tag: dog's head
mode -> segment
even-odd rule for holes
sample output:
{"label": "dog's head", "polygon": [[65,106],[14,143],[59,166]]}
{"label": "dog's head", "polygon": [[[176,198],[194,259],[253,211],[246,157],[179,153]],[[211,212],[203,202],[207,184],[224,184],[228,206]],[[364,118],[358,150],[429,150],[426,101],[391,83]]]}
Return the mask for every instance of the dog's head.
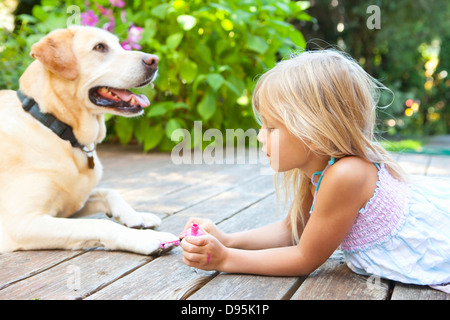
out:
{"label": "dog's head", "polygon": [[150,105],[146,96],[132,93],[129,89],[145,86],[152,82],[157,74],[159,60],[157,56],[137,51],[127,51],[122,48],[117,37],[104,30],[91,27],[70,27],[72,28],[55,30],[32,46],[31,55],[42,63],[48,71],[60,78],[62,82],[75,84],[77,100],[84,103],[93,114],[110,113],[125,116],[136,116],[142,114],[144,108]]}

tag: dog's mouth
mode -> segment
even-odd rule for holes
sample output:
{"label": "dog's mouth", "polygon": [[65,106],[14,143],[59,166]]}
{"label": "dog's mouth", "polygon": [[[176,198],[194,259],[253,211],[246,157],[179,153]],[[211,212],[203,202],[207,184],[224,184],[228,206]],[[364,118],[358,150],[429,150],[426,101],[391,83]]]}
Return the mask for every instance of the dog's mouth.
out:
{"label": "dog's mouth", "polygon": [[127,89],[121,89],[104,86],[96,87],[89,90],[89,98],[91,102],[98,106],[112,108],[117,111],[121,113],[133,114],[142,113],[143,108],[147,107],[151,104],[148,99],[145,95],[139,95],[134,93]]}

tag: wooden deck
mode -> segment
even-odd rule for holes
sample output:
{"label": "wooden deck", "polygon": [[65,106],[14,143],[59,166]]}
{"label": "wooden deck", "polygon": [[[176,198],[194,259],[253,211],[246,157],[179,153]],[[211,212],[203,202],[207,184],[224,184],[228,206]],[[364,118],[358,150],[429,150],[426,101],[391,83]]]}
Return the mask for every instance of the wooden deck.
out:
{"label": "wooden deck", "polygon": [[[336,251],[328,261],[307,277],[272,277],[208,272],[187,267],[181,260],[181,248],[177,248],[160,257],[150,257],[130,253],[99,250],[77,251],[52,250],[17,252],[0,255],[0,299],[62,299],[84,299],[88,300],[107,299],[123,299],[198,300],[208,299],[227,300],[286,300],[339,299],[366,300],[407,299],[450,300],[450,295],[425,287],[399,284],[391,281],[372,279],[354,274],[345,264],[340,252]],[[284,216],[282,209],[277,213],[273,177],[260,170],[267,167],[264,163],[238,164],[241,155],[236,155],[234,165],[226,164],[173,164],[170,154],[143,154],[138,148],[102,146],[99,151],[105,171],[101,186],[115,188],[136,210],[155,212],[164,219],[160,230],[178,234],[190,216],[208,217],[214,221],[225,231],[236,231],[265,225]],[[450,157],[407,154],[396,154],[397,161],[411,174],[435,176],[450,176]]]}

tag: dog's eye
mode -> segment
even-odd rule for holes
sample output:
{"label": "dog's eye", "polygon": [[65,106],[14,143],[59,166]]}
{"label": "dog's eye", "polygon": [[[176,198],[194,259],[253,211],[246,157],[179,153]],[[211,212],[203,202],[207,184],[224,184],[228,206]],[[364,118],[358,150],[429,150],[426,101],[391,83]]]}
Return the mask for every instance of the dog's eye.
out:
{"label": "dog's eye", "polygon": [[93,49],[95,51],[102,52],[106,52],[107,50],[107,49],[106,45],[102,43],[98,43]]}

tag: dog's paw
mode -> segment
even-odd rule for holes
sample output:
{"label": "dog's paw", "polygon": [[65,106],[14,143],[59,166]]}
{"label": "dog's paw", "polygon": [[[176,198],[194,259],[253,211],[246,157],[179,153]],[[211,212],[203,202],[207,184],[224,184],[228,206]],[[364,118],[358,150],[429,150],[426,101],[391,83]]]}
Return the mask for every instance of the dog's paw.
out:
{"label": "dog's paw", "polygon": [[135,252],[146,255],[159,255],[170,250],[176,246],[174,245],[161,245],[170,242],[174,242],[180,238],[170,233],[166,232],[161,232],[150,230],[137,230],[140,234],[135,244],[136,244]]}
{"label": "dog's paw", "polygon": [[161,219],[157,216],[151,213],[141,212],[134,212],[133,214],[129,214],[125,217],[122,217],[122,223],[126,226],[131,228],[142,229],[153,229],[159,227],[161,224]]}

